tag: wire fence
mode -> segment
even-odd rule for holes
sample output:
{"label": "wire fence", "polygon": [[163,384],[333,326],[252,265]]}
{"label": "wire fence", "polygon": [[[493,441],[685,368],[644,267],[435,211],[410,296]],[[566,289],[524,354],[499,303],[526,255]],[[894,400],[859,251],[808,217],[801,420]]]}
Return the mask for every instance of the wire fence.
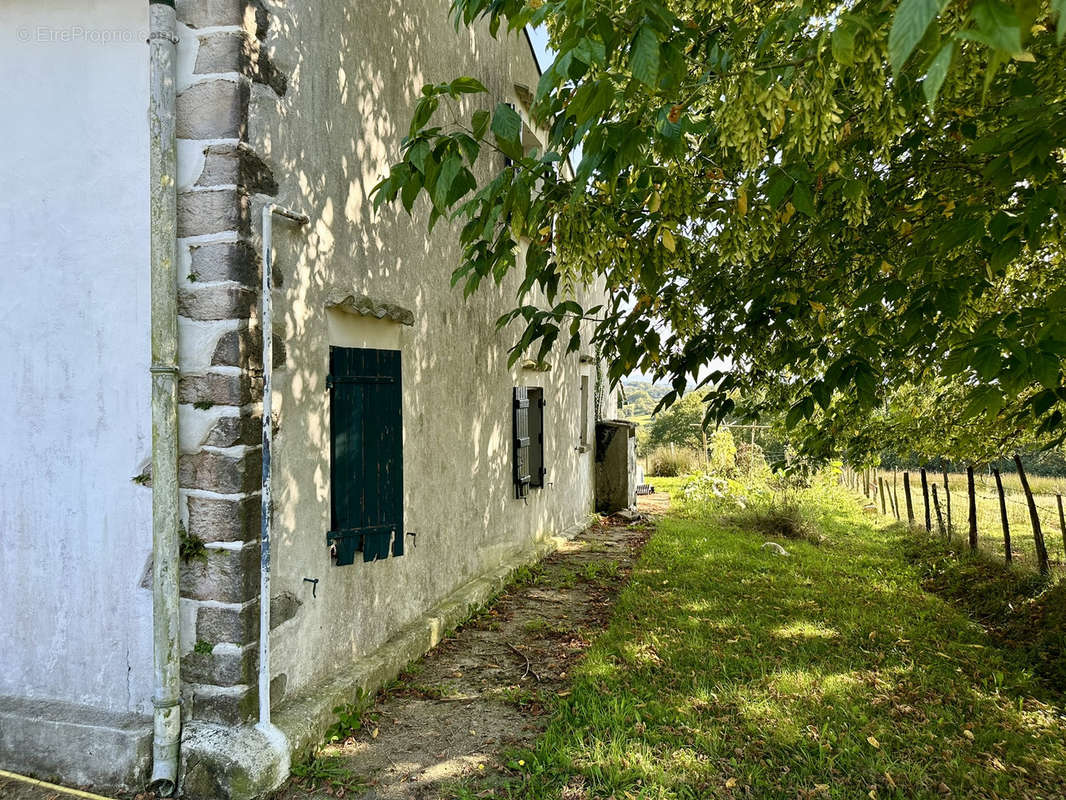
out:
{"label": "wire fence", "polygon": [[1066,577],[1066,516],[1063,512],[1063,496],[1066,492],[1066,479],[1054,479],[1035,476],[1030,479],[1022,473],[1002,473],[996,483],[990,475],[973,475],[972,494],[968,474],[927,471],[922,481],[922,471],[856,470],[846,467],[841,480],[865,498],[867,510],[891,516],[920,528],[925,527],[932,533],[969,542],[970,546],[1021,567]]}

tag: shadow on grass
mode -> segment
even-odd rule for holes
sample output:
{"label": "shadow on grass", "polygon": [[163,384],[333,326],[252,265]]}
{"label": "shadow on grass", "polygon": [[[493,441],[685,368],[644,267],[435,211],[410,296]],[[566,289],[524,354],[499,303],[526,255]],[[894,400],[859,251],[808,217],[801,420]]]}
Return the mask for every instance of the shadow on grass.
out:
{"label": "shadow on grass", "polygon": [[562,798],[626,796],[646,798],[765,797],[988,797],[1037,798],[1062,796],[1066,766],[1066,722],[1017,659],[995,647],[978,624],[920,587],[917,570],[903,559],[904,530],[876,526],[854,509],[847,498],[830,493],[816,510],[825,541],[819,547],[803,541],[788,542],[788,558],[762,551],[763,535],[710,520],[667,518],[649,543],[604,635],[596,642],[576,676],[571,696],[560,699],[555,720],[495,796]]}
{"label": "shadow on grass", "polygon": [[991,635],[996,644],[1010,652],[1020,663],[1029,667],[1041,678],[1048,696],[1061,700],[1066,689],[1066,581],[1043,577],[1026,564],[1007,565],[986,551],[971,552],[965,542],[955,539],[948,541],[915,532],[906,532],[901,535],[901,545],[906,558],[919,570],[924,588],[950,601],[982,625]]}

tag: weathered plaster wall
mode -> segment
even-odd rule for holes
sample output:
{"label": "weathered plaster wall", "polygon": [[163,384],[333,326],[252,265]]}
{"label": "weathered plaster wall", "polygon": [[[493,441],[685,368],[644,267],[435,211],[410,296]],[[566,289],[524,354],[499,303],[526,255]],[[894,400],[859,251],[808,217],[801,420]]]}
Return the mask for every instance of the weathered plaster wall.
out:
{"label": "weathered plaster wall", "polygon": [[[275,293],[276,334],[285,341],[286,363],[274,376],[279,429],[274,449],[275,507],[274,592],[291,594],[300,604],[291,619],[273,630],[273,671],[293,692],[359,659],[458,585],[490,569],[540,535],[580,525],[592,509],[592,453],[578,453],[580,372],[591,368],[557,351],[546,374],[507,368],[507,350],[514,333],[497,334],[494,323],[513,298],[516,283],[483,290],[466,302],[448,281],[459,255],[444,224],[431,238],[425,232],[426,207],[420,207],[413,220],[391,208],[376,215],[368,194],[397,153],[421,85],[463,74],[477,75],[491,88],[491,102],[515,100],[513,84],[535,85],[538,76],[526,41],[519,35],[497,42],[484,33],[456,32],[447,17],[448,0],[350,2],[269,2],[270,24],[264,44],[276,69],[290,77],[288,91],[281,96],[264,86],[252,86],[248,141],[270,167],[279,186],[278,201],[310,215],[308,229],[274,232],[282,288]],[[404,557],[340,568],[332,566],[324,537],[329,525],[329,427],[326,379],[331,328],[326,306],[348,295],[364,295],[412,310],[415,324],[393,330],[403,357],[406,527],[419,535]],[[524,384],[546,387],[548,488],[532,491],[528,503],[515,499],[511,476],[512,386]],[[316,598],[304,578],[319,578]]]}
{"label": "weathered plaster wall", "polygon": [[[0,4],[0,108],[4,108],[4,147],[0,157],[0,364],[4,378],[0,412],[0,695],[63,701],[63,713],[89,727],[96,721],[91,711],[72,712],[68,703],[92,706],[101,711],[148,713],[151,709],[151,595],[139,586],[151,548],[150,490],[131,482],[150,456],[148,301],[148,249],[147,4],[142,0],[9,0]],[[46,706],[36,705],[34,715],[48,714]],[[4,723],[11,735],[15,718]]]}

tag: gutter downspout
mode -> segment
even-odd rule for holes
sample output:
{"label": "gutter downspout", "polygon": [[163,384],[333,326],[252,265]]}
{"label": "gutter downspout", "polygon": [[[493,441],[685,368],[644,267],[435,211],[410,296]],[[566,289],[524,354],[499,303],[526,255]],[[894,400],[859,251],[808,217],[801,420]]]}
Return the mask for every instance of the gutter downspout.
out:
{"label": "gutter downspout", "polygon": [[173,0],[149,0],[150,32],[148,41],[150,48],[150,192],[152,437],[153,623],[153,655],[154,671],[153,770],[150,783],[163,796],[171,796],[177,787],[181,723],[180,692],[179,543],[177,291],[176,274],[176,143],[175,120],[176,78],[176,16]]}
{"label": "gutter downspout", "polygon": [[274,213],[302,226],[308,224],[309,216],[269,203],[262,209],[262,237],[261,326],[263,375],[262,428],[261,538],[260,591],[260,619],[258,681],[259,729],[267,736],[276,739],[285,736],[271,724],[270,690],[270,641],[271,495],[272,400],[273,338],[272,270],[273,264],[272,239],[272,224]]}

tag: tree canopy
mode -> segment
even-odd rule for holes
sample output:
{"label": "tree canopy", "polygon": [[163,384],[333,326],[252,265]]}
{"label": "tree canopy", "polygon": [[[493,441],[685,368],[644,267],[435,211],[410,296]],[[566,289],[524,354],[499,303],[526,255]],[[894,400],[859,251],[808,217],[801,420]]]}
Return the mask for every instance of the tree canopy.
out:
{"label": "tree canopy", "polygon": [[649,450],[672,444],[677,446],[694,450],[703,450],[707,439],[702,425],[705,411],[703,401],[698,394],[689,394],[653,417],[649,426],[645,446]]}
{"label": "tree canopy", "polygon": [[[696,381],[712,421],[740,412],[754,419],[784,408],[793,441],[810,455],[827,456],[849,447],[856,457],[874,452],[862,425],[911,392],[930,397],[952,430],[974,424],[1061,438],[1066,397],[1062,360],[1066,350],[1066,268],[1062,248],[1066,179],[1066,0],[927,0],[828,2],[453,0],[456,25],[488,24],[493,35],[531,25],[545,25],[557,59],[544,73],[527,111],[548,136],[542,150],[523,147],[522,116],[505,102],[446,123],[441,108],[485,92],[476,77],[425,86],[399,161],[377,188],[377,203],[399,201],[410,211],[421,193],[432,203],[430,226],[444,216],[458,220],[464,256],[453,277],[468,293],[519,268],[525,269],[516,308],[499,322],[522,326],[513,354],[580,344],[582,319],[594,321],[593,341],[610,360],[609,377],[616,381],[636,369],[671,382],[668,406]],[[577,304],[573,288],[596,278],[605,280],[609,299],[593,309]],[[707,370],[712,358],[732,360],[733,370]]]}

